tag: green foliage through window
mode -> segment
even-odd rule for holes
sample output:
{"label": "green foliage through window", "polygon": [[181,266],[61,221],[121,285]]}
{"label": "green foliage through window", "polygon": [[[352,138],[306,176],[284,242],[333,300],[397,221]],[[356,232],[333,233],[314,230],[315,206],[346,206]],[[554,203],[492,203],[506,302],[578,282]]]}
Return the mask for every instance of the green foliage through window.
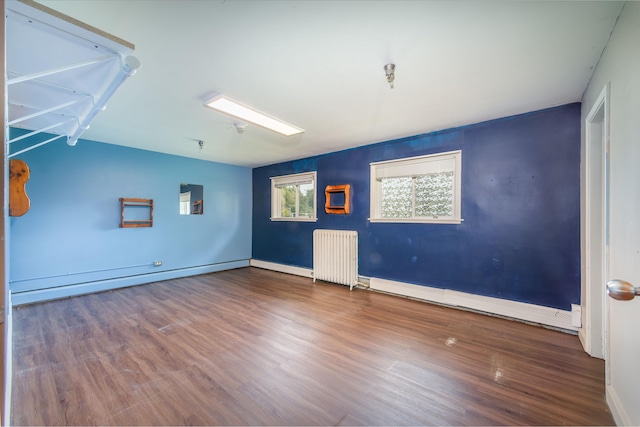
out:
{"label": "green foliage through window", "polygon": [[316,220],[316,207],[315,172],[305,173],[281,176],[271,178],[272,182],[272,220],[284,219],[293,220]]}
{"label": "green foliage through window", "polygon": [[[314,184],[303,184],[301,185],[292,185],[280,187],[281,196],[280,200],[281,204],[281,216],[286,218],[303,217],[312,218],[314,213],[313,199],[314,199]],[[296,212],[296,205],[298,206],[297,213]]]}

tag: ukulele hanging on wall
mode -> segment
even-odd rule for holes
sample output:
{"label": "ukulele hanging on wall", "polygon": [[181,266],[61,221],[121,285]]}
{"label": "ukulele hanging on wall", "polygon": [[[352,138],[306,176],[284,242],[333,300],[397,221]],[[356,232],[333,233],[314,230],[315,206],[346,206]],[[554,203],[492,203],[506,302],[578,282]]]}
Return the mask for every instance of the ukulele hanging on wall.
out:
{"label": "ukulele hanging on wall", "polygon": [[22,216],[30,209],[30,201],[25,190],[25,185],[30,176],[30,172],[28,166],[24,161],[16,159],[10,159],[9,164],[10,173],[9,180],[9,216]]}

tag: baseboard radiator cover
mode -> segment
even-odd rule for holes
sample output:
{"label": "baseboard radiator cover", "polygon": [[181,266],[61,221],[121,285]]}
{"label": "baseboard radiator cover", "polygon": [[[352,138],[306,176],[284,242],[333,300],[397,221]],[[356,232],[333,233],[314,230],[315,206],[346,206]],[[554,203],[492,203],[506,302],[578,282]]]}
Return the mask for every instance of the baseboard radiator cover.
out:
{"label": "baseboard radiator cover", "polygon": [[238,260],[200,266],[190,267],[122,277],[110,278],[88,282],[20,292],[18,293],[12,292],[12,301],[14,306],[29,304],[64,298],[99,292],[126,287],[140,285],[154,282],[210,273],[238,268],[248,267],[250,264],[249,260]]}
{"label": "baseboard radiator cover", "polygon": [[351,291],[358,282],[358,236],[357,231],[343,230],[316,229],[313,234],[313,281],[320,280],[349,286]]}
{"label": "baseboard radiator cover", "polygon": [[[542,306],[465,293],[456,291],[441,289],[372,277],[358,276],[358,282],[361,286],[365,281],[370,286],[364,286],[369,289],[439,304],[481,312],[490,315],[494,315],[527,322],[540,324],[547,327],[555,328],[574,333],[577,328],[571,325],[571,312]],[[307,268],[290,266],[261,260],[251,259],[251,266],[304,277],[313,277],[313,270]]]}
{"label": "baseboard radiator cover", "polygon": [[279,272],[309,278],[313,278],[313,270],[309,268],[288,265],[261,260],[252,258],[250,261],[250,266],[267,270]]}
{"label": "baseboard radiator cover", "polygon": [[457,307],[542,325],[567,331],[575,332],[579,329],[572,325],[572,312],[568,311],[531,304],[471,294],[447,289],[442,289],[371,277],[370,282],[370,289],[432,302],[453,307]]}

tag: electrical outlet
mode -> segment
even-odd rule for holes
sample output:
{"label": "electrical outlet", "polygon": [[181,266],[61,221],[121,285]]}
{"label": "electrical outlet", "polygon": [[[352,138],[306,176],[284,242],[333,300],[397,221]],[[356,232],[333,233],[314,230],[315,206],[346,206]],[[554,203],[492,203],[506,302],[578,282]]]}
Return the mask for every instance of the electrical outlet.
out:
{"label": "electrical outlet", "polygon": [[153,265],[157,267],[162,265],[162,261],[154,261]]}

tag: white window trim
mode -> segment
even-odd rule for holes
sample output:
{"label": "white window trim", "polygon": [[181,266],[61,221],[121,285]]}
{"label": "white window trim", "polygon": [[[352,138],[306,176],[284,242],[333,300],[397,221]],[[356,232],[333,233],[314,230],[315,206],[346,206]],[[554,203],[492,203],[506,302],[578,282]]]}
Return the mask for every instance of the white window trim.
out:
{"label": "white window trim", "polygon": [[[315,172],[310,172],[271,177],[271,214],[270,221],[285,221],[308,222],[317,222],[317,181],[316,177],[317,173]],[[313,218],[303,217],[284,217],[280,216],[280,211],[281,207],[279,198],[275,197],[278,186],[300,184],[312,182],[314,186],[313,205]]]}
{"label": "white window trim", "polygon": [[[464,221],[461,216],[461,164],[462,150],[452,151],[439,153],[428,155],[383,161],[370,163],[370,222],[389,223],[426,223],[449,224],[459,224]],[[378,167],[383,166],[387,167],[391,166],[395,166],[399,168],[406,168],[407,176],[414,176],[416,167],[425,161],[442,160],[453,159],[455,163],[454,176],[454,207],[453,218],[381,218],[380,182],[377,178],[378,174]]]}

